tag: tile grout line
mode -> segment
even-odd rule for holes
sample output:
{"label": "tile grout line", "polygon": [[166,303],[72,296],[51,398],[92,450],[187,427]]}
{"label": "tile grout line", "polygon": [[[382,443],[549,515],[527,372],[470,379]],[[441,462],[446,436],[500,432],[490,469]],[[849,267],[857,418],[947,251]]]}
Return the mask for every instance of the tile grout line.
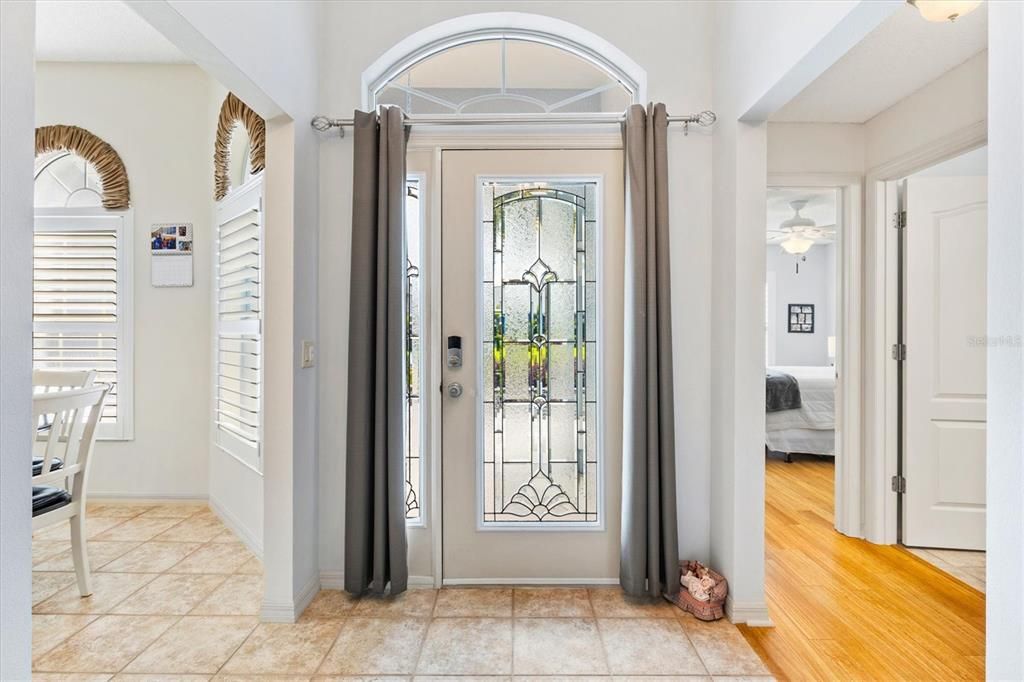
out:
{"label": "tile grout line", "polygon": [[[35,658],[42,658],[72,638],[90,625],[98,620],[101,616],[96,616],[56,644],[52,647],[38,654],[33,654],[31,657],[34,665]],[[32,614],[33,617],[38,616],[54,615],[58,616],[73,615],[79,615],[90,616],[95,614]]]}
{"label": "tile grout line", "polygon": [[250,630],[237,646],[230,653],[218,667],[216,672],[211,677],[211,679],[221,674],[224,668],[228,663],[252,636],[258,628],[261,623],[258,616],[256,616],[256,622]]}
{"label": "tile grout line", "polygon": [[431,627],[434,621],[434,613],[440,591],[440,589],[433,589],[434,595],[431,607],[430,614],[427,618],[427,626],[419,643],[416,658],[412,667],[411,680],[417,674],[422,657],[423,652],[427,638],[430,632]]}
{"label": "tile grout line", "polygon": [[146,651],[152,646],[168,631],[176,625],[185,616],[179,616],[175,621],[162,631],[148,644],[144,647],[124,665],[112,675],[112,677],[120,674]]}
{"label": "tile grout line", "polygon": [[600,621],[597,615],[597,611],[594,607],[593,600],[590,588],[585,588],[588,602],[594,618],[595,626],[598,632],[598,637],[607,670],[609,675],[613,675],[611,660],[606,646]]}

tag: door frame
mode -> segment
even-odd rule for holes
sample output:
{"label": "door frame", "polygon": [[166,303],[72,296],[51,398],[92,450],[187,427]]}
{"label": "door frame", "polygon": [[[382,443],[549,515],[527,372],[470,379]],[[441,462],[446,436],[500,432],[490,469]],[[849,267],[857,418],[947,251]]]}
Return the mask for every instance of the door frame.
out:
{"label": "door frame", "polygon": [[429,530],[431,538],[431,576],[410,576],[409,585],[414,586],[441,588],[443,583],[442,473],[441,468],[442,433],[441,429],[442,403],[440,391],[433,390],[433,386],[441,386],[443,371],[441,350],[438,346],[442,337],[441,316],[441,248],[442,152],[448,150],[600,149],[621,149],[623,145],[618,125],[604,127],[590,126],[573,129],[557,126],[548,127],[538,126],[464,126],[457,130],[443,126],[418,126],[413,128],[407,147],[409,151],[428,151],[432,153],[431,171],[426,180],[430,201],[430,208],[421,232],[424,243],[424,327],[430,335],[423,339],[423,416],[424,422],[423,457],[427,459],[427,473],[430,483],[424,524]]}
{"label": "door frame", "polygon": [[902,469],[902,452],[898,424],[901,408],[899,394],[900,366],[891,358],[890,349],[899,340],[900,310],[898,297],[899,267],[898,251],[899,233],[893,227],[893,187],[898,180],[987,144],[987,120],[981,120],[930,142],[868,170],[865,182],[866,191],[864,233],[864,292],[865,310],[877,311],[865,317],[864,378],[864,463],[863,526],[865,539],[877,544],[896,544],[899,538],[900,520],[898,495],[891,488],[891,478]]}
{"label": "door frame", "polygon": [[834,188],[839,194],[837,217],[840,221],[837,284],[838,309],[836,316],[837,351],[835,369],[838,375],[836,403],[837,421],[834,492],[834,528],[845,536],[862,537],[862,472],[861,437],[862,411],[862,380],[861,349],[863,345],[862,310],[862,195],[862,177],[856,174],[816,173],[768,173],[766,185],[770,188]]}

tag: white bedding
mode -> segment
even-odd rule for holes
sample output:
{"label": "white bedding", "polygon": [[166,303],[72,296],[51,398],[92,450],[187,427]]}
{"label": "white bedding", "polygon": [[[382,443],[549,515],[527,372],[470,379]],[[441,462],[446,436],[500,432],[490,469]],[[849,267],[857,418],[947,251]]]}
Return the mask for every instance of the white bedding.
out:
{"label": "white bedding", "polygon": [[792,375],[797,379],[800,388],[802,407],[797,409],[766,413],[766,444],[772,450],[780,452],[790,452],[829,455],[835,455],[835,368],[812,366],[781,366],[769,368]]}

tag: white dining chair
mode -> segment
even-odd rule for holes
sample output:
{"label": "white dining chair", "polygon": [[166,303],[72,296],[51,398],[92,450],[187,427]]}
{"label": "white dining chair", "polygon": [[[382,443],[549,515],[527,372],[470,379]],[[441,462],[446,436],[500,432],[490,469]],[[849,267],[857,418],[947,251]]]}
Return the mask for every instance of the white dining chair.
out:
{"label": "white dining chair", "polygon": [[[97,374],[95,370],[75,370],[35,369],[32,374],[33,388],[33,394],[46,393],[63,390],[93,386]],[[36,446],[33,453],[33,475],[41,473],[44,459],[38,452],[44,447],[49,426],[44,416],[37,424]],[[57,463],[51,461],[51,465]]]}
{"label": "white dining chair", "polygon": [[50,464],[41,467],[37,474],[33,461],[32,493],[33,532],[69,519],[73,559],[80,593],[83,597],[91,595],[90,577],[85,526],[87,477],[98,424],[110,387],[104,383],[87,387],[41,393],[33,395],[33,425],[45,420],[50,426],[45,432],[45,444],[42,454],[42,462]]}

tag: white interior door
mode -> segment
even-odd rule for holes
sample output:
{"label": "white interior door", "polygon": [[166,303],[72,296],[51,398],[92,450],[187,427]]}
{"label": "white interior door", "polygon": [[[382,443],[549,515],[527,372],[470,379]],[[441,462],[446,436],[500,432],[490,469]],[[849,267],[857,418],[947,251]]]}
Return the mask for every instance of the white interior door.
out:
{"label": "white interior door", "polygon": [[[623,172],[621,150],[443,151],[442,157],[442,337],[461,337],[463,366],[443,369],[442,450],[443,577],[446,583],[505,583],[616,582],[619,562],[622,386]],[[455,383],[463,387],[459,397],[449,393]]]}
{"label": "white interior door", "polygon": [[986,354],[986,177],[920,177],[907,179],[907,208],[905,290],[905,337],[907,351],[904,373],[905,456],[904,539],[905,545],[978,550],[985,548]]}

